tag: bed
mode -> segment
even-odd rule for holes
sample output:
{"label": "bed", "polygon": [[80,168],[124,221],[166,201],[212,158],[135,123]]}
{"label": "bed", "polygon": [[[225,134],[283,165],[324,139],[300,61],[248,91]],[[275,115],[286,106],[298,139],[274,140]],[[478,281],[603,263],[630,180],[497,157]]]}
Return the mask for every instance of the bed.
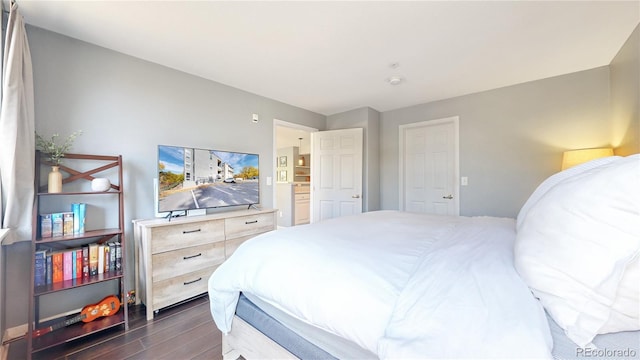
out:
{"label": "bed", "polygon": [[267,233],[247,241],[208,279],[211,313],[218,328],[223,332],[223,357],[228,358],[301,358],[305,359],[352,358],[576,358],[583,357],[638,358],[639,352],[640,240],[640,155],[623,158],[613,157],[585,164],[557,174],[544,181],[526,202],[517,218],[439,216],[391,211],[376,211]]}

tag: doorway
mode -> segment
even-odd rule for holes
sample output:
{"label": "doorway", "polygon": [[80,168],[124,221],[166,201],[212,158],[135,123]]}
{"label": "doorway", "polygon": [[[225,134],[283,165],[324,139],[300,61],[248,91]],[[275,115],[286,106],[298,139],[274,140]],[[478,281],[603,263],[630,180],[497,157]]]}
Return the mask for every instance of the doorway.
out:
{"label": "doorway", "polygon": [[274,182],[273,201],[274,207],[278,209],[277,217],[278,227],[286,227],[310,223],[311,179],[311,133],[319,130],[317,129],[280,120],[274,119],[273,147],[274,159]]}

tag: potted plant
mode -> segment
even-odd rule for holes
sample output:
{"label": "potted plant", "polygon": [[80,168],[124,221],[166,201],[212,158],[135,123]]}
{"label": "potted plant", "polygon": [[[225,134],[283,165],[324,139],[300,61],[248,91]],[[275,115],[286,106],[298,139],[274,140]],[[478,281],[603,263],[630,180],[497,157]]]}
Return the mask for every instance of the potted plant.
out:
{"label": "potted plant", "polygon": [[62,191],[62,175],[59,171],[59,166],[64,156],[71,148],[76,137],[82,134],[82,130],[78,130],[70,135],[60,144],[57,143],[59,136],[58,132],[53,134],[50,139],[46,139],[36,133],[36,148],[48,156],[48,163],[52,166],[52,170],[48,176],[48,193],[58,193]]}

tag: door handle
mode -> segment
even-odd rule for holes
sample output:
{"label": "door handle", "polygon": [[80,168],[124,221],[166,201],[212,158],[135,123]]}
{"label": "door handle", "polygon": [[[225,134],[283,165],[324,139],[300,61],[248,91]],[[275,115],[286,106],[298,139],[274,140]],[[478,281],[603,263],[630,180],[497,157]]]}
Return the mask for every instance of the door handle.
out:
{"label": "door handle", "polygon": [[361,197],[359,196],[361,195],[352,195],[352,198],[356,199]]}
{"label": "door handle", "polygon": [[447,195],[449,196],[444,196],[441,198],[446,199],[453,199],[453,196],[451,195]]}

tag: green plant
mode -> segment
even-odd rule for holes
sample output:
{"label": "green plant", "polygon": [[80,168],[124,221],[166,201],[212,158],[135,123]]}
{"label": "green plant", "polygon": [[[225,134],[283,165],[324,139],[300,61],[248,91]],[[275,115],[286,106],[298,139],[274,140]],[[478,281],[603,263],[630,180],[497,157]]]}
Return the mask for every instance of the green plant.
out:
{"label": "green plant", "polygon": [[46,139],[36,133],[36,148],[44,153],[48,155],[48,159],[51,164],[56,166],[60,164],[65,153],[67,153],[71,148],[76,137],[82,134],[82,130],[80,130],[73,133],[66,138],[62,144],[58,145],[56,142],[60,134],[56,133],[52,135],[50,139]]}

